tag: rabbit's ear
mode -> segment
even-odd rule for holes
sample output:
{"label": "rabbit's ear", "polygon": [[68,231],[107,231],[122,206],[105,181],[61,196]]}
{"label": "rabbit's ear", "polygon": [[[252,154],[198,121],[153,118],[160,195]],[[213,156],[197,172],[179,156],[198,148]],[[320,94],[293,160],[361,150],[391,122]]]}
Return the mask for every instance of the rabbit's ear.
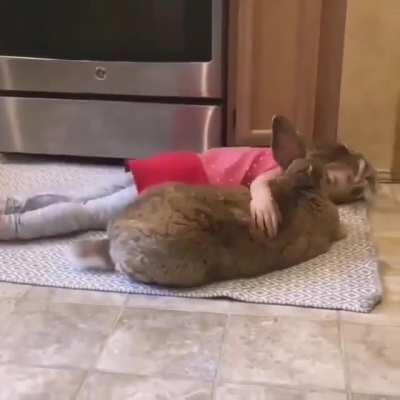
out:
{"label": "rabbit's ear", "polygon": [[295,129],[287,118],[279,115],[275,115],[272,120],[272,149],[273,155],[276,161],[285,171],[289,165],[296,159],[304,158],[306,154],[305,147],[301,139],[297,134]]}

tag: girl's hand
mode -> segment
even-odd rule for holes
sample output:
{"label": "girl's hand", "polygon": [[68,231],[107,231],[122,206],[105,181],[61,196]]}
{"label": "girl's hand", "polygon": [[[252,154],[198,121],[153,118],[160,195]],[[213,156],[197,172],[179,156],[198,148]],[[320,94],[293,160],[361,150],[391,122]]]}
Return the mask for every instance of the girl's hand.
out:
{"label": "girl's hand", "polygon": [[270,237],[273,238],[277,235],[279,224],[281,220],[281,214],[278,206],[274,199],[269,185],[269,181],[276,178],[282,174],[282,168],[278,167],[260,175],[252,182],[250,186],[251,200],[250,204],[251,218],[253,224],[256,228],[261,230]]}
{"label": "girl's hand", "polygon": [[257,196],[252,199],[250,205],[251,217],[253,225],[258,229],[262,230],[262,231],[271,238],[273,238],[277,236],[279,224],[281,221],[281,214],[278,206],[274,199],[270,196],[264,196]]}

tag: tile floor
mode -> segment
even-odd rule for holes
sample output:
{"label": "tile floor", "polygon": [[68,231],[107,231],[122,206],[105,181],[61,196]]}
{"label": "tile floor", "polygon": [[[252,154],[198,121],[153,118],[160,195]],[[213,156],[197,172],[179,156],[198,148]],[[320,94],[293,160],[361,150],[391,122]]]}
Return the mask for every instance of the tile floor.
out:
{"label": "tile floor", "polygon": [[133,399],[242,400],[400,400],[400,209],[399,186],[387,185],[382,188],[371,216],[375,239],[379,249],[386,298],[371,315],[289,307],[253,305],[226,301],[209,301],[114,294],[42,288],[0,283],[0,400],[129,400]]}

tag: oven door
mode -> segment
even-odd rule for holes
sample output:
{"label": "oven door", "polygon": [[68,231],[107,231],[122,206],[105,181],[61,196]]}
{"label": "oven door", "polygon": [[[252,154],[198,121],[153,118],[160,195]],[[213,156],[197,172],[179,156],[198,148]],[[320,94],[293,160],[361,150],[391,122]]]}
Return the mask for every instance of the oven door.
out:
{"label": "oven door", "polygon": [[51,93],[74,93],[203,98],[222,98],[222,55],[224,0],[58,0],[38,0],[34,1],[15,0],[0,2],[0,90]]}

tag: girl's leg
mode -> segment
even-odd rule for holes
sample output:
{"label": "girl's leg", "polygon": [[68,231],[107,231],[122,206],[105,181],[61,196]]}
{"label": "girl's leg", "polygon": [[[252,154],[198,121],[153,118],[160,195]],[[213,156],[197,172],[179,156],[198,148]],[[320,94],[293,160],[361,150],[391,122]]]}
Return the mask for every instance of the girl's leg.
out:
{"label": "girl's leg", "polygon": [[84,188],[79,188],[79,193],[69,195],[51,194],[40,194],[25,198],[21,196],[9,197],[0,200],[0,214],[12,214],[23,213],[27,211],[31,211],[46,207],[52,204],[71,202],[78,202],[83,203],[90,200],[106,196],[134,184],[131,174],[122,174],[110,182],[107,186],[100,186],[86,189]]}
{"label": "girl's leg", "polygon": [[125,188],[127,188],[135,184],[131,173],[123,173],[108,181],[106,185],[97,185],[93,187],[84,188],[78,193],[70,195],[74,201],[79,202],[87,202],[87,201],[107,196],[111,194],[119,191]]}
{"label": "girl's leg", "polygon": [[0,240],[25,239],[29,239],[46,237],[86,230],[101,230],[106,229],[108,221],[113,218],[133,202],[137,194],[135,187],[133,185],[117,192],[101,198],[90,200],[85,203],[63,202],[49,205],[49,206],[20,214],[16,214],[0,215]]}

